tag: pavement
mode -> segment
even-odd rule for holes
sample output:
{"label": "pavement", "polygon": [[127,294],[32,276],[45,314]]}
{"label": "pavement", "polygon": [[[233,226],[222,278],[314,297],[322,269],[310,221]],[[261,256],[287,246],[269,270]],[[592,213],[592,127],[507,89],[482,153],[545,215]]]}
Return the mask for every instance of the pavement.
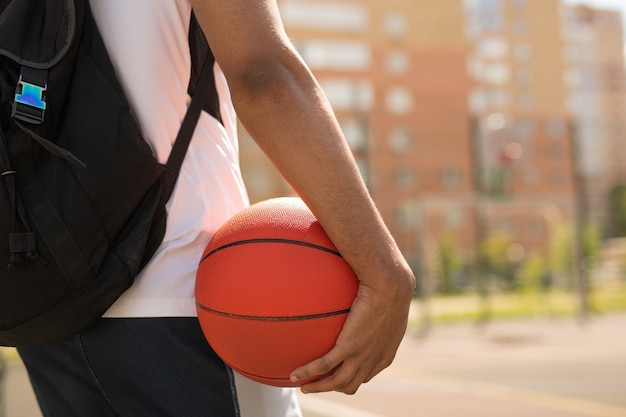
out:
{"label": "pavement", "polygon": [[[426,334],[408,333],[401,345],[393,364],[352,396],[335,393],[299,395],[304,417],[529,417],[626,417],[626,313],[595,316],[583,323],[573,318],[496,321],[479,326],[473,324],[437,325]],[[40,417],[25,371],[17,358],[7,364],[4,384],[6,407],[4,417]]]}

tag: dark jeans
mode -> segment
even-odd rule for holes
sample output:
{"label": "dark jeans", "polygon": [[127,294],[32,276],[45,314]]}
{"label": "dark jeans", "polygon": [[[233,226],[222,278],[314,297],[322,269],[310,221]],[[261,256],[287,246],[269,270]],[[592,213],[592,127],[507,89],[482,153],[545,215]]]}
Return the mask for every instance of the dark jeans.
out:
{"label": "dark jeans", "polygon": [[45,417],[113,417],[194,417],[198,416],[217,417],[238,417],[239,413],[232,372],[215,354],[206,341],[196,318],[139,318],[135,319],[102,319],[93,326],[67,339],[43,345],[18,349],[27,369],[39,404]]}

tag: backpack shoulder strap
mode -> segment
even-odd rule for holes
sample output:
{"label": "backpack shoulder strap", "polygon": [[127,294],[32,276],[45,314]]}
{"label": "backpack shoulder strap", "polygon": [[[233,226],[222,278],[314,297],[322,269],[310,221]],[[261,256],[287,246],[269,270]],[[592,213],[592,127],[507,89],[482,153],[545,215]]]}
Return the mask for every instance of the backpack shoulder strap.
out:
{"label": "backpack shoulder strap", "polygon": [[[180,128],[166,164],[171,169],[178,173],[180,169],[194,132],[200,115],[205,105],[206,99],[212,96],[211,90],[215,88],[213,77],[213,59],[205,59],[199,79],[195,91]],[[169,183],[164,191],[164,195],[167,201],[170,197],[173,190],[174,183]]]}
{"label": "backpack shoulder strap", "polygon": [[63,58],[70,48],[77,30],[76,23],[76,11],[74,0],[16,0],[0,2],[0,12],[2,24],[0,26],[0,54],[5,56],[20,64],[39,69],[46,69],[55,65]]}
{"label": "backpack shoulder strap", "polygon": [[[188,87],[188,94],[193,97],[199,82],[205,62],[208,62],[212,69],[212,65],[215,61],[213,54],[194,13],[192,11],[189,30],[189,43],[191,59],[191,72],[190,81]],[[205,95],[204,104],[204,110],[221,122],[222,122],[219,99],[215,84],[213,80],[209,80],[210,91]]]}

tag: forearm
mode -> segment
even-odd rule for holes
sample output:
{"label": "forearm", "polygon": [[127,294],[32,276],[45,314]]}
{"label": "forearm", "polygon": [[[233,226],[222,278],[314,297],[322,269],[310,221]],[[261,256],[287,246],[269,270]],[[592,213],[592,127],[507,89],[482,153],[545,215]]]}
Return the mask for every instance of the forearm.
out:
{"label": "forearm", "polygon": [[245,127],[263,150],[317,216],[331,238],[348,262],[356,269],[374,262],[373,252],[383,253],[382,248],[395,249],[393,242],[376,211],[330,106],[314,78],[289,41],[283,29],[275,3],[270,1],[231,0],[224,2],[194,0],[193,5],[199,21],[206,33],[214,53],[228,80],[237,114]]}
{"label": "forearm", "polygon": [[333,349],[323,356],[293,371],[291,378],[295,383],[319,374],[327,376],[302,387],[303,391],[312,392],[335,390],[351,393],[391,363],[405,330],[415,279],[376,209],[328,102],[308,69],[289,42],[282,27],[275,0],[232,0],[224,1],[192,0],[200,23],[228,80],[234,104],[244,126],[314,213],[344,258],[354,269],[360,281],[359,290],[350,313]]}
{"label": "forearm", "polygon": [[319,88],[305,68],[280,68],[264,79],[264,86],[233,86],[233,97],[240,119],[251,135],[294,188],[316,214],[329,235],[347,260],[356,269],[363,267],[370,269],[377,260],[376,253],[383,254],[387,260],[389,253],[382,248],[387,247],[391,251],[394,245],[372,202],[349,149],[338,126],[331,109]]}

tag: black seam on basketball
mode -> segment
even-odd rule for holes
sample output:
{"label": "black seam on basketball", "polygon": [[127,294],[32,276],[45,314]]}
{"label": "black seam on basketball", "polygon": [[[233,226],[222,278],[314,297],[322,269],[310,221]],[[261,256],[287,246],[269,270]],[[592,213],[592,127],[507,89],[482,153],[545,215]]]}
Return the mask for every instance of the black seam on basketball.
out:
{"label": "black seam on basketball", "polygon": [[221,316],[231,318],[256,321],[277,322],[297,321],[308,320],[330,317],[350,313],[350,308],[330,312],[307,315],[289,316],[265,316],[243,315],[234,313],[230,313],[212,309],[203,305],[199,302],[196,302],[197,306],[201,309],[210,313]]}
{"label": "black seam on basketball", "polygon": [[210,256],[217,252],[230,247],[242,245],[246,244],[259,243],[279,243],[296,245],[308,247],[319,250],[341,257],[341,254],[337,251],[318,245],[306,242],[296,240],[279,238],[259,238],[257,239],[251,239],[238,241],[229,243],[221,246],[213,250],[207,254],[201,259],[200,263],[201,263]]}

